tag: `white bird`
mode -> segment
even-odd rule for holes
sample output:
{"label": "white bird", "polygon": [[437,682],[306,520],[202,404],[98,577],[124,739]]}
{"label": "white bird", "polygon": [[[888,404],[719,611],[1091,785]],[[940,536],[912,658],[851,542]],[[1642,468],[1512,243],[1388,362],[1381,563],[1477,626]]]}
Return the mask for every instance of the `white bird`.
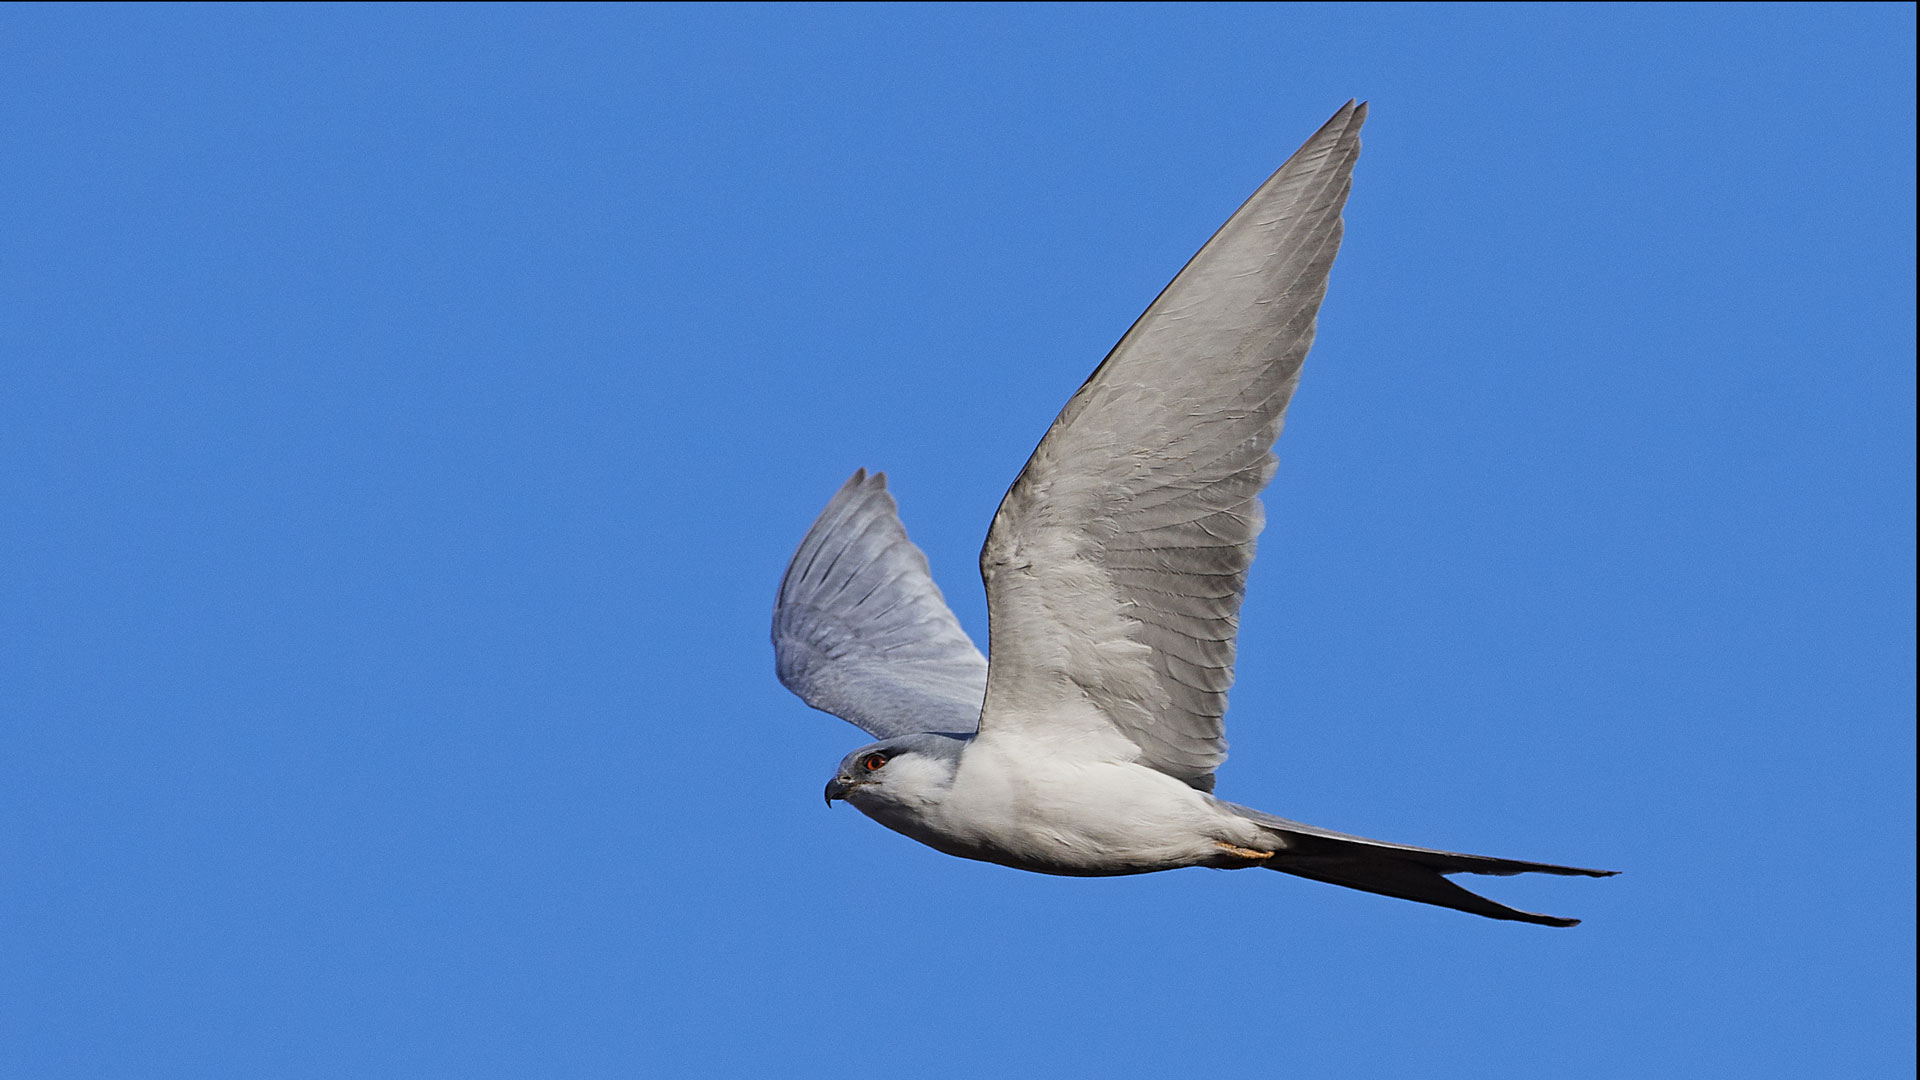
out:
{"label": "white bird", "polygon": [[1498,918],[1567,927],[1579,921],[1515,910],[1459,887],[1446,874],[1609,875],[1604,871],[1453,853],[1370,840],[1286,820],[1214,797],[1214,772],[1227,756],[1222,731],[1244,585],[1264,515],[1258,496],[1277,468],[1272,449],[1310,344],[1337,248],[1366,106],[1349,102],[1270,177],[1185,266],[1067,403],[997,508],[980,558],[990,618],[991,662],[982,657],[945,604],[920,550],[908,539],[882,475],[856,471],[801,541],[781,584],[772,624],[778,676],[808,704],[844,718],[882,740],[846,756],[825,791],[886,826],[948,854],[1049,874],[1104,876],[1192,867],[1259,868]]}

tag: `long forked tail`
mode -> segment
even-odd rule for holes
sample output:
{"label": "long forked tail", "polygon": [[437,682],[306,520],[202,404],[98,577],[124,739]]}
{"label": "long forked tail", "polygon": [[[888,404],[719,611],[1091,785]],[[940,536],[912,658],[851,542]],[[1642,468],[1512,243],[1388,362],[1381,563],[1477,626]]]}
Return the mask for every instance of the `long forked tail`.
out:
{"label": "long forked tail", "polygon": [[1445,875],[1460,873],[1503,875],[1538,873],[1572,876],[1607,877],[1618,872],[1461,854],[1383,842],[1318,828],[1221,801],[1220,806],[1277,834],[1283,845],[1263,866],[1284,873],[1377,894],[1441,906],[1491,918],[1559,927],[1576,926],[1580,920],[1523,911],[1489,900],[1450,881]]}

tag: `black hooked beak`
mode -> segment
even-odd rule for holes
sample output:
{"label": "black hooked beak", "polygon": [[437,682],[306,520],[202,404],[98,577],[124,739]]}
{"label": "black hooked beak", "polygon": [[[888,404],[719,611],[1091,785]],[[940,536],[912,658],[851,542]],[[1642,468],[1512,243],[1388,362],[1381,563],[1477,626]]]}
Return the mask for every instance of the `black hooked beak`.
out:
{"label": "black hooked beak", "polygon": [[844,800],[853,786],[837,776],[828,782],[825,789],[825,796],[826,804],[830,807],[835,800]]}

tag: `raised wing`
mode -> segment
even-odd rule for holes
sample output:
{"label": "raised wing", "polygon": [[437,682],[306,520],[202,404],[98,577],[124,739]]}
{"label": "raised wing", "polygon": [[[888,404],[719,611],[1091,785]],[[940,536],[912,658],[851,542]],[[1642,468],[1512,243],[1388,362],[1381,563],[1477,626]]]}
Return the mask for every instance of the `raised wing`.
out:
{"label": "raised wing", "polygon": [[1314,333],[1316,316],[1342,235],[1341,217],[1367,106],[1348,103],[1255,192],[1173,280],[1066,405],[998,508],[980,559],[989,601],[992,657],[981,732],[1011,729],[1090,747],[1118,732],[1140,748],[1139,761],[1206,790],[1226,753],[1222,720],[1232,679],[1238,614],[1264,511],[1257,497],[1277,466],[1271,450]]}
{"label": "raised wing", "polygon": [[774,612],[772,634],[778,678],[811,706],[836,715],[882,739],[915,732],[973,732],[976,727],[986,684],[987,664],[946,605],[921,551],[908,539],[883,475],[860,469],[834,496],[801,542],[782,580]]}

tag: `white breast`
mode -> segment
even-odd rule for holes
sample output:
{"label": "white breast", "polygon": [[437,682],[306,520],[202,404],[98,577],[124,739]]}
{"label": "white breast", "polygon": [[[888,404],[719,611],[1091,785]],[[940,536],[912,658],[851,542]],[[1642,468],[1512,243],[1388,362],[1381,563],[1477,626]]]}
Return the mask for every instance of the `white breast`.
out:
{"label": "white breast", "polygon": [[1030,870],[1073,875],[1125,874],[1197,865],[1219,857],[1218,842],[1257,843],[1258,831],[1236,817],[1217,811],[1202,794],[1178,780],[1128,760],[1065,759],[1026,739],[983,734],[967,746],[952,782],[937,805],[928,807],[923,826],[939,839],[921,838],[942,850]]}

